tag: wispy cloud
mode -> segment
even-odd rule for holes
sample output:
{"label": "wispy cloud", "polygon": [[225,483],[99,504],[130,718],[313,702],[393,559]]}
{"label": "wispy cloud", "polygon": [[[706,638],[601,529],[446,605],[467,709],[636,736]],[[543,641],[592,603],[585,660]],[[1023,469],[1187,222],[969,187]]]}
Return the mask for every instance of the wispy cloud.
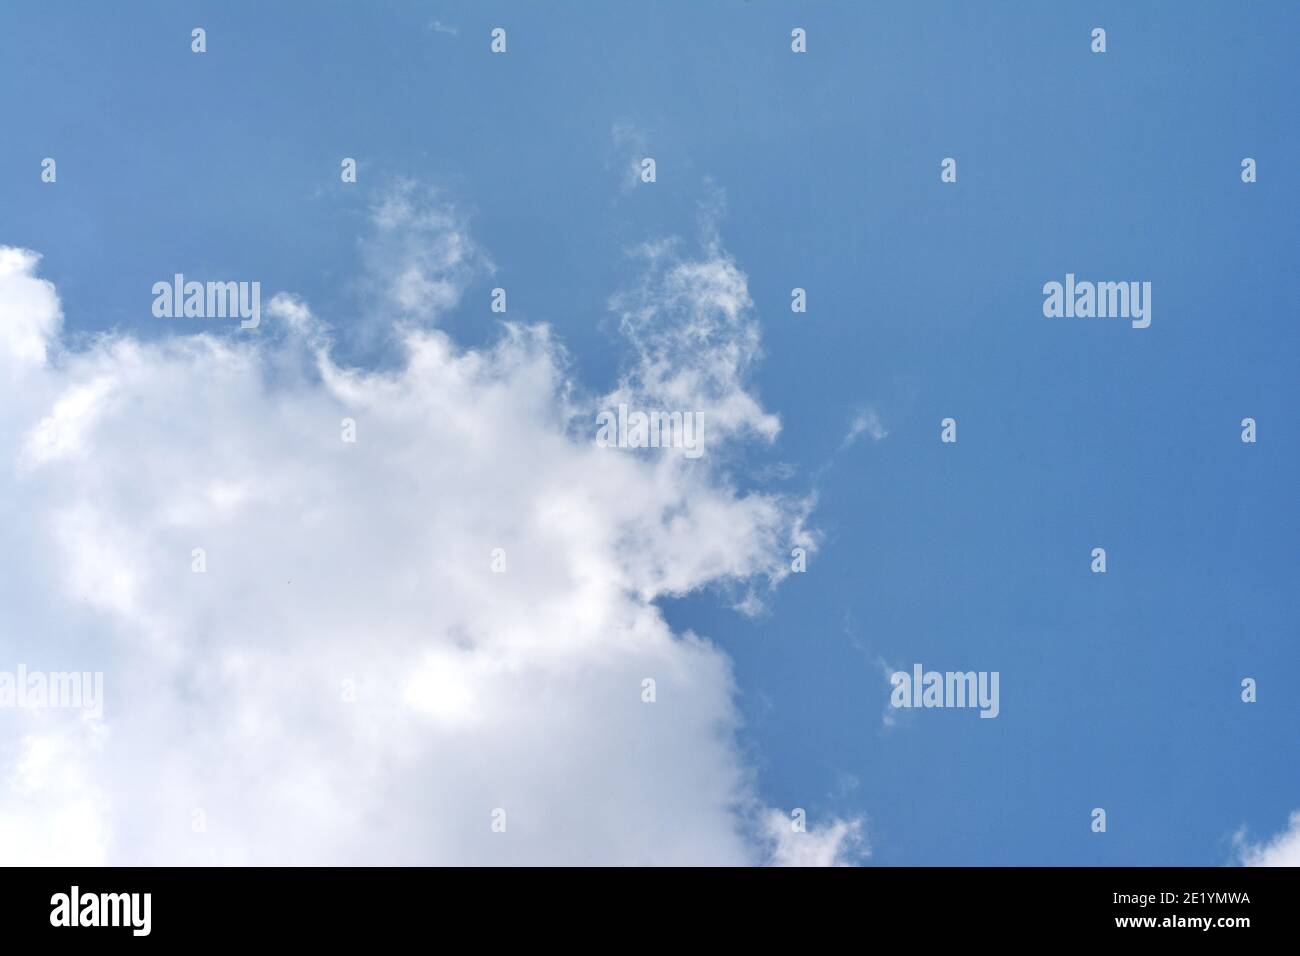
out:
{"label": "wispy cloud", "polygon": [[637,187],[641,182],[641,162],[648,154],[648,137],[645,131],[635,123],[625,120],[614,124],[611,130],[611,144],[609,157],[607,164],[618,171],[620,191],[627,192]]}
{"label": "wispy cloud", "polygon": [[400,180],[379,194],[371,208],[370,233],[360,241],[367,276],[365,286],[374,319],[386,325],[408,320],[428,325],[459,304],[462,293],[471,280],[493,273],[495,266],[471,236],[468,217],[436,191],[411,180]]}
{"label": "wispy cloud", "polygon": [[1290,816],[1287,828],[1262,843],[1250,843],[1246,837],[1244,830],[1237,833],[1234,838],[1234,846],[1241,864],[1247,866],[1272,867],[1293,867],[1300,866],[1300,811],[1295,811]]}
{"label": "wispy cloud", "polygon": [[864,434],[876,441],[884,439],[889,433],[885,427],[877,409],[873,406],[868,406],[856,412],[841,443],[840,450],[845,450],[857,442]]}

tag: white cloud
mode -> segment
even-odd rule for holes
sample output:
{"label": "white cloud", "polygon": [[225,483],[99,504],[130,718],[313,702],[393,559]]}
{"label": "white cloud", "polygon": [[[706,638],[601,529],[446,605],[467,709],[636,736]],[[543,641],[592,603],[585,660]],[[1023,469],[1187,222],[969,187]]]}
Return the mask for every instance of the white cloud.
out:
{"label": "white cloud", "polygon": [[5,309],[0,315],[0,360],[6,364],[0,367],[15,375],[22,367],[42,366],[47,356],[47,347],[61,327],[62,318],[53,283],[32,278],[40,257],[31,251],[0,246],[0,308]]}
{"label": "white cloud", "polygon": [[770,863],[777,866],[810,867],[850,866],[869,855],[863,831],[863,821],[835,819],[820,828],[814,827],[804,832],[796,832],[791,825],[791,818],[779,810],[771,809],[764,816],[764,831],[772,846]]}
{"label": "white cloud", "polygon": [[701,258],[681,256],[676,241],[648,243],[634,252],[646,264],[641,284],[611,298],[611,306],[621,318],[621,327],[636,351],[636,361],[606,402],[682,411],[705,411],[706,449],[709,439],[728,440],[747,433],[771,442],[780,431],[780,419],[764,410],[749,388],[748,374],[761,354],[760,332],[744,274],[714,239],[707,242]]}
{"label": "white cloud", "polygon": [[101,746],[104,728],[94,723],[86,722],[59,731],[27,734],[5,745],[1,751],[8,757],[0,774],[0,793],[4,794],[0,816],[0,863],[51,865],[103,865],[108,862],[102,817],[106,795],[88,775],[88,764]]}
{"label": "white cloud", "polygon": [[427,326],[458,305],[465,286],[473,277],[493,271],[491,262],[470,236],[466,215],[441,199],[436,191],[408,179],[382,194],[371,210],[372,234],[361,243],[362,255],[372,279],[368,286],[379,317],[386,323],[408,321]]}
{"label": "white cloud", "polygon": [[1284,866],[1300,866],[1300,811],[1295,811],[1290,816],[1287,828],[1264,843],[1253,844],[1246,841],[1244,833],[1238,833],[1235,842],[1240,861],[1245,866],[1279,867]]}
{"label": "white cloud", "polygon": [[[739,757],[733,680],[728,658],[702,636],[672,633],[654,602],[666,595],[780,579],[791,542],[802,539],[806,502],[733,490],[720,461],[594,447],[595,401],[567,376],[562,351],[546,328],[508,325],[492,347],[467,351],[426,322],[455,304],[465,284],[490,267],[455,216],[407,186],[376,208],[377,237],[365,250],[375,308],[395,314],[404,361],[384,371],[342,367],[330,352],[330,329],[295,296],[274,296],[258,334],[103,337],[79,352],[61,347],[59,301],[30,253],[0,247],[0,399],[7,409],[0,421],[0,512],[10,556],[0,575],[0,621],[7,655],[34,668],[104,670],[105,718],[97,723],[70,712],[0,710],[0,863],[734,863],[838,860],[855,823],[773,849],[748,768]],[[716,421],[713,438],[775,434],[776,422],[745,389],[744,376],[758,349],[743,273],[715,246],[699,261],[655,256],[624,317],[638,356],[623,388],[703,410]],[[206,549],[207,573],[191,572],[191,549]],[[357,443],[341,441],[341,419],[356,419]],[[641,703],[641,681],[657,680],[657,702]],[[506,809],[507,833],[491,832],[491,812]],[[505,549],[506,573],[491,572],[491,549]]]}
{"label": "white cloud", "polygon": [[877,442],[888,436],[888,432],[884,426],[877,409],[873,407],[868,407],[856,413],[841,444],[841,450],[846,449],[855,443],[861,435],[866,434]]}

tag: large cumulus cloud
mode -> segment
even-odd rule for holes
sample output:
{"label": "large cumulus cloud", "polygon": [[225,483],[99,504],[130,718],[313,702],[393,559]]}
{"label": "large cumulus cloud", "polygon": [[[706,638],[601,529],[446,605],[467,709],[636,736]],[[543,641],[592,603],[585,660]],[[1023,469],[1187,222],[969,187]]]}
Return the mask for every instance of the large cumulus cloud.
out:
{"label": "large cumulus cloud", "polygon": [[[105,335],[73,350],[62,340],[60,302],[33,252],[0,247],[0,512],[6,555],[0,586],[1,666],[105,672],[105,717],[89,721],[72,711],[0,710],[0,861],[10,863],[666,863],[835,862],[859,825],[829,821],[809,834],[787,834],[759,800],[738,749],[734,683],[727,658],[704,637],[669,630],[655,602],[666,594],[778,584],[793,543],[809,545],[803,501],[735,490],[714,448],[695,461],[671,449],[645,452],[595,447],[594,412],[616,400],[658,400],[714,416],[716,441],[771,439],[779,427],[744,382],[757,350],[757,326],[741,270],[712,240],[695,259],[658,246],[639,281],[615,300],[631,339],[629,365],[614,396],[591,396],[568,375],[562,349],[545,326],[506,326],[492,347],[466,351],[437,328],[436,319],[489,264],[457,217],[407,186],[379,206],[364,257],[377,311],[392,307],[401,360],[381,370],[346,367],[334,358],[331,327],[294,295],[275,296],[257,333],[177,319],[161,337]],[[655,680],[657,702],[643,703],[643,680]],[[343,419],[355,421],[356,442],[342,441]],[[193,572],[194,548],[206,553],[206,572]],[[505,833],[490,827],[496,809],[505,810]]]}

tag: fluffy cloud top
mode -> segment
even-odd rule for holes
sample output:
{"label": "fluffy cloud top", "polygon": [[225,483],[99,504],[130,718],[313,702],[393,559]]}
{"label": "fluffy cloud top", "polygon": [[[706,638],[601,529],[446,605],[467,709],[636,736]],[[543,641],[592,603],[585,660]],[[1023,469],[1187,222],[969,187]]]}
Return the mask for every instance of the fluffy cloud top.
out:
{"label": "fluffy cloud top", "polygon": [[[296,297],[276,296],[258,333],[185,332],[151,340],[108,334],[78,352],[62,347],[59,299],[30,252],[0,247],[0,455],[0,512],[8,558],[0,583],[1,668],[105,672],[104,719],[88,721],[72,710],[0,710],[0,862],[152,864],[835,863],[857,838],[856,822],[778,838],[738,754],[735,688],[727,657],[700,635],[672,633],[654,602],[664,595],[780,579],[792,541],[803,540],[804,503],[769,494],[736,494],[718,458],[596,447],[592,438],[597,402],[566,374],[562,351],[546,327],[507,325],[493,347],[467,351],[424,321],[456,303],[465,284],[490,268],[456,216],[407,186],[376,208],[374,236],[362,245],[377,308],[392,312],[404,360],[382,372],[336,364],[329,327]],[[744,387],[759,337],[743,272],[715,245],[696,260],[655,252],[643,281],[619,300],[635,358],[619,394],[701,410],[719,425],[710,437],[775,434],[776,424]],[[355,422],[356,442],[343,441],[344,419]],[[655,681],[655,703],[643,703],[645,680]]]}
{"label": "fluffy cloud top", "polygon": [[847,866],[866,856],[868,852],[861,821],[836,819],[814,831],[798,832],[793,828],[791,819],[778,810],[770,810],[763,816],[764,831],[771,845],[770,865],[789,867],[816,867]]}

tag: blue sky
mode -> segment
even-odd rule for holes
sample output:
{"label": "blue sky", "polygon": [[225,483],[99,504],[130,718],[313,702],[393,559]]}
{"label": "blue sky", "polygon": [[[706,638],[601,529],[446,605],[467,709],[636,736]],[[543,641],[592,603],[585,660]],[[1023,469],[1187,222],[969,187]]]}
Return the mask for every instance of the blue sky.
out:
{"label": "blue sky", "polygon": [[[740,745],[767,805],[866,821],[872,864],[1216,864],[1234,861],[1233,834],[1272,835],[1300,805],[1300,553],[1297,288],[1296,7],[1151,4],[678,2],[659,4],[411,3],[294,5],[252,3],[6,4],[0,12],[0,87],[8,90],[0,159],[0,242],[42,252],[41,274],[58,286],[69,334],[115,329],[147,340],[172,333],[149,314],[151,283],[172,273],[260,278],[264,290],[293,290],[339,328],[347,357],[382,362],[345,331],[365,309],[355,265],[371,202],[398,179],[420,180],[462,209],[496,273],[478,277],[440,325],[466,348],[497,340],[487,290],[508,287],[512,320],[549,323],[568,351],[573,375],[594,391],[614,388],[627,356],[608,302],[635,270],[627,249],[672,234],[698,246],[701,204],[725,193],[720,240],[746,277],[764,342],[752,389],[783,424],[775,443],[745,448],[733,477],[738,486],[817,497],[808,523],[824,537],[805,574],[785,579],[756,618],[736,613],[716,586],[660,602],[673,629],[706,635],[732,658],[742,720]],[[924,710],[886,727],[887,669],[1000,671],[1001,715]],[[1153,324],[1043,317],[1041,287],[1065,277],[1152,282]],[[628,187],[626,167],[639,154],[656,158],[658,182]],[[872,409],[888,434],[844,443],[852,420]],[[508,29],[508,54],[490,55],[488,32]],[[339,183],[343,156],[358,159],[359,183]],[[189,52],[191,27],[207,28],[208,53]],[[39,181],[43,156],[58,159],[57,185]],[[1089,832],[1091,808],[1107,808],[1108,833]],[[788,34],[806,27],[809,53],[791,54]],[[958,443],[939,442],[939,421],[957,418]],[[1092,548],[1107,549],[1108,573],[1089,573]],[[939,162],[955,156],[959,181],[940,183]],[[808,289],[808,313],[789,311],[794,286]],[[1258,443],[1239,441],[1244,416],[1258,420]],[[1259,681],[1258,703],[1238,699],[1245,676]],[[1241,183],[1240,161],[1257,159],[1259,182]],[[1106,28],[1108,52],[1090,52],[1089,32]]]}

